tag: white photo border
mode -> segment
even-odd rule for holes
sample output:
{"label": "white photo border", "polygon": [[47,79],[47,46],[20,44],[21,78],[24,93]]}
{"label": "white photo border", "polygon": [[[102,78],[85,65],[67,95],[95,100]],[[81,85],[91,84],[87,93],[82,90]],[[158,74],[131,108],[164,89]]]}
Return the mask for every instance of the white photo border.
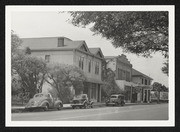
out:
{"label": "white photo border", "polygon": [[[119,127],[140,127],[138,126],[143,127],[151,126],[155,127],[162,126],[167,127],[171,126],[175,126],[175,67],[175,49],[174,51],[175,43],[175,9],[174,5],[156,5],[150,6],[152,5],[124,6],[126,5],[118,6],[63,6],[31,6],[26,5],[22,6],[6,6],[5,13],[5,50],[5,57],[6,63],[5,61],[6,68],[5,72],[6,74],[5,83],[6,87],[5,88],[5,109],[5,121],[6,119],[5,126],[8,127],[12,127],[10,126],[17,127],[35,127],[39,126],[48,127],[65,127],[92,126],[97,127],[99,126],[106,127],[110,127],[114,126]],[[169,13],[169,90],[169,119],[167,120],[147,120],[113,121],[12,121],[11,118],[12,113],[11,112],[11,56],[11,22],[12,24],[11,17],[11,13],[16,11],[17,12],[24,12],[28,11],[35,12],[40,11],[44,12],[51,11],[103,11],[168,11]]]}

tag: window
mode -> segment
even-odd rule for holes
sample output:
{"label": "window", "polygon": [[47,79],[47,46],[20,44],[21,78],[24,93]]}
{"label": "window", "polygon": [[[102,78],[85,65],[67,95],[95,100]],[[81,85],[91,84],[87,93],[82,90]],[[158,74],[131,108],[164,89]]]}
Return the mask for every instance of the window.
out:
{"label": "window", "polygon": [[121,80],[122,80],[122,70],[118,68],[118,79]]}
{"label": "window", "polygon": [[45,55],[45,60],[47,63],[50,62],[50,55]]}
{"label": "window", "polygon": [[90,74],[91,70],[91,60],[88,60],[88,71]]}
{"label": "window", "polygon": [[126,81],[130,82],[130,72],[126,71]]}
{"label": "window", "polygon": [[122,72],[122,80],[126,80],[126,73],[123,69]]}
{"label": "window", "polygon": [[149,81],[149,85],[151,85],[150,79]]}
{"label": "window", "polygon": [[143,77],[142,79],[142,85],[144,82]]}
{"label": "window", "polygon": [[145,85],[147,85],[147,80],[145,78]]}
{"label": "window", "polygon": [[84,57],[79,57],[79,66],[83,71],[84,63]]}
{"label": "window", "polygon": [[58,47],[60,47],[64,46],[64,38],[58,38]]}
{"label": "window", "polygon": [[96,62],[95,65],[95,74],[99,74],[99,62]]}

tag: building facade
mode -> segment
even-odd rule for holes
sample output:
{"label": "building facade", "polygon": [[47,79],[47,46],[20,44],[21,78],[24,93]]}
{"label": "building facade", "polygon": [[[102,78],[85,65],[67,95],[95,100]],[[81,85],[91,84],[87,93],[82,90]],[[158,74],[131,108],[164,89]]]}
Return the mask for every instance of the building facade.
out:
{"label": "building facade", "polygon": [[[107,64],[107,68],[109,68],[114,71],[116,77],[115,78],[116,83],[120,89],[124,91],[125,97],[125,101],[128,102],[149,102],[150,100],[149,91],[150,93],[151,87],[152,86],[150,86],[152,78],[151,78],[132,68],[132,64],[128,60],[126,56],[122,54],[123,55],[115,56],[105,56],[105,59]],[[143,79],[143,84],[142,82]]]}
{"label": "building facade", "polygon": [[136,86],[134,91],[133,92],[132,97],[133,101],[142,102],[147,102],[147,103],[151,102],[151,91],[152,89],[151,82],[153,79],[146,75],[134,69],[132,69],[132,82],[138,85]]}
{"label": "building facade", "polygon": [[77,66],[78,67],[83,71],[87,79],[84,83],[84,89],[83,93],[89,94],[88,95],[89,99],[93,100],[96,102],[101,102],[101,89],[100,85],[102,84],[101,76],[102,66],[102,62],[104,58],[104,57],[100,48],[88,48],[86,42],[84,41],[74,41],[68,38],[64,37],[47,37],[45,38],[24,38],[22,39],[23,43],[22,42],[23,47],[29,47],[31,50],[31,55],[34,56],[42,58],[48,63],[59,63]]}

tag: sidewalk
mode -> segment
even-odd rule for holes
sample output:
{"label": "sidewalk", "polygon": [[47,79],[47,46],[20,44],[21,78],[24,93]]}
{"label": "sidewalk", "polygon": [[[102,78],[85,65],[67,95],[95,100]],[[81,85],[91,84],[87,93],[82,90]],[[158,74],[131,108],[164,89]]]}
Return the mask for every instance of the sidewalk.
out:
{"label": "sidewalk", "polygon": [[[12,113],[19,113],[24,112],[25,106],[13,106],[11,107],[12,111],[11,109]],[[156,104],[158,103],[126,103],[125,106],[136,105],[145,105]],[[106,106],[105,103],[101,103],[97,102],[93,104],[93,107],[105,107]],[[63,104],[63,109],[72,109],[71,105],[69,104]]]}

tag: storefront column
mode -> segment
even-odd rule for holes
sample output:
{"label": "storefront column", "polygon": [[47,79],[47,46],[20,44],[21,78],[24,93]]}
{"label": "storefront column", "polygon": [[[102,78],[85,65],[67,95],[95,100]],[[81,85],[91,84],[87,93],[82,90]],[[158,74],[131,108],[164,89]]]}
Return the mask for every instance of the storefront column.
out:
{"label": "storefront column", "polygon": [[95,88],[96,94],[96,100],[98,103],[98,84],[96,82],[96,90]]}
{"label": "storefront column", "polygon": [[99,102],[101,102],[101,86],[99,84]]}
{"label": "storefront column", "polygon": [[133,88],[131,84],[131,88],[130,98],[130,102],[132,102],[132,95],[133,89],[132,88]]}
{"label": "storefront column", "polygon": [[149,102],[151,102],[151,90],[149,90],[150,95],[149,96]]}

